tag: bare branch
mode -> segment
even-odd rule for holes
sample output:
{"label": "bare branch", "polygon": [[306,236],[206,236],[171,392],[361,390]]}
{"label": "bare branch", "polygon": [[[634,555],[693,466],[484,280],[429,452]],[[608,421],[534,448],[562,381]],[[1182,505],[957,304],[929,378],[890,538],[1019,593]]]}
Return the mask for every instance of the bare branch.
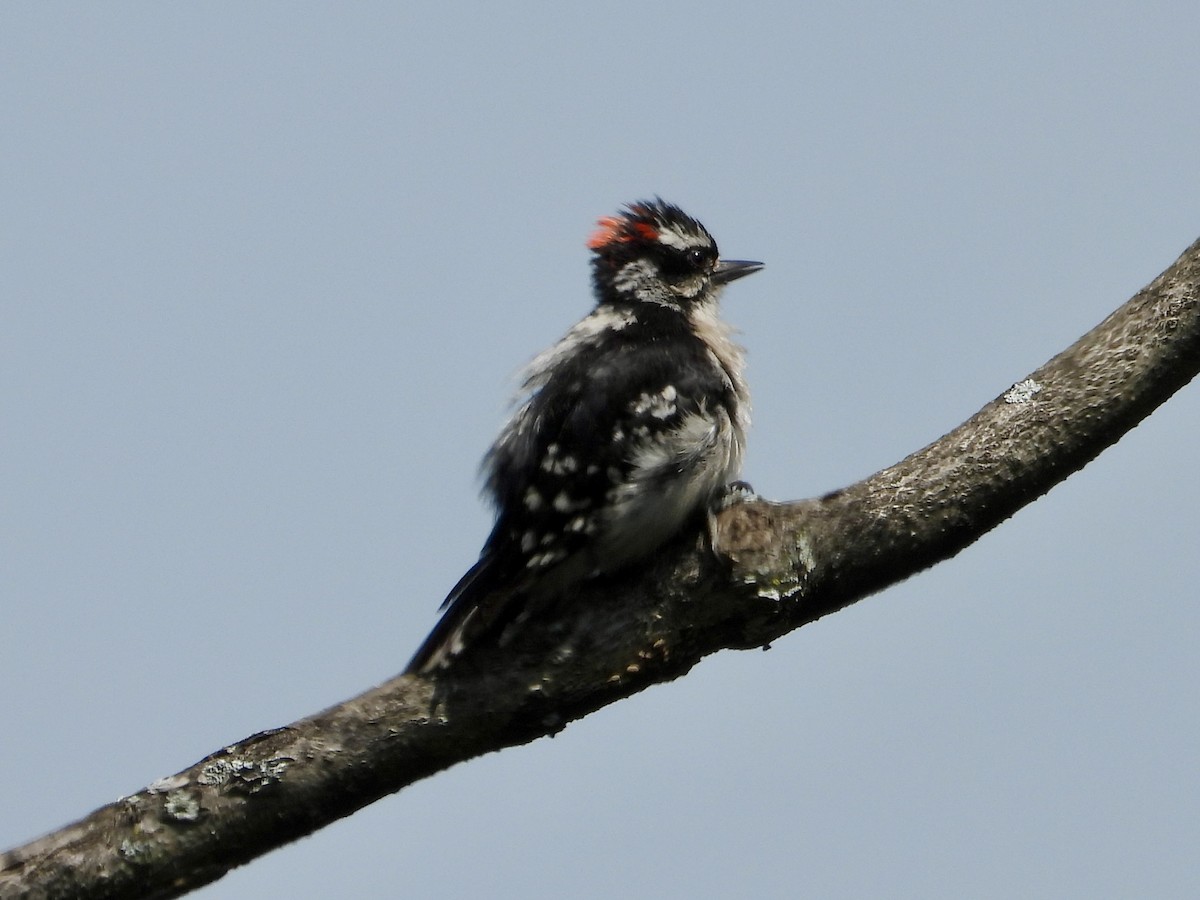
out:
{"label": "bare branch", "polygon": [[174,897],[218,878],[225,872],[459,761],[554,733],[570,721],[646,687],[681,676],[705,655],[724,648],[758,646],[956,553],[1094,458],[1190,380],[1200,367],[1200,240],[1155,281],[1088,334],[942,439],[858,484],[816,500],[779,504],[758,500],[735,503],[718,515],[714,528],[719,554],[710,553],[698,532],[679,538],[642,571],[588,585],[502,649],[487,650],[435,681],[400,677],[322,713],[222,749],[179,774],[105,807],[54,834],[0,857],[0,897]]}

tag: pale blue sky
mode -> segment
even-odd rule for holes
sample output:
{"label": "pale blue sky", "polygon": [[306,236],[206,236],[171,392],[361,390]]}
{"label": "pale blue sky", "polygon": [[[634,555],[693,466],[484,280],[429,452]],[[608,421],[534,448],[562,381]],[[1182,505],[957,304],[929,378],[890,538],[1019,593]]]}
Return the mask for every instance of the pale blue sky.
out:
{"label": "pale blue sky", "polygon": [[[812,495],[856,480],[933,440],[1084,332],[1162,270],[1200,233],[1200,130],[1196,3],[858,4],[608,4],[583,7],[365,4],[5,4],[0,7],[0,422],[0,684],[0,846],[25,842],[240,738],[332,704],[396,673],[433,622],[439,600],[474,558],[491,520],[477,498],[476,463],[502,420],[513,372],[589,309],[586,237],[596,216],[657,193],[703,220],[730,256],[765,260],[767,270],[727,291],[725,315],[742,329],[756,411],[745,477],[776,500]],[[1200,879],[1197,533],[1200,392],[1192,385],[1095,463],[954,560],[757,652],[718,654],[683,679],[602,711],[551,739],[456,767],[228,877],[197,895],[215,900],[269,897],[598,898],[638,894],[672,897],[1193,897]]]}

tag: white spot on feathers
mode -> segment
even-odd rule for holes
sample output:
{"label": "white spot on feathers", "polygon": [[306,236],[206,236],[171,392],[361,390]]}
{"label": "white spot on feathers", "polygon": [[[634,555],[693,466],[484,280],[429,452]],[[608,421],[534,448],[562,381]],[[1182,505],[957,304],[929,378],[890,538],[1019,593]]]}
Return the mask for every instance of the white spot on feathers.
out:
{"label": "white spot on feathers", "polygon": [[526,567],[532,569],[545,568],[563,560],[566,556],[565,550],[555,548],[533,556],[526,562]]}
{"label": "white spot on feathers", "polygon": [[673,385],[668,385],[660,391],[643,393],[630,404],[630,410],[633,415],[638,416],[648,415],[654,418],[664,420],[674,415],[677,411],[676,403],[677,391]]}
{"label": "white spot on feathers", "polygon": [[553,506],[556,511],[563,513],[568,513],[587,509],[591,506],[591,502],[587,499],[581,500],[572,500],[566,491],[560,491],[554,499]]}
{"label": "white spot on feathers", "polygon": [[574,456],[561,454],[561,448],[556,442],[546,447],[546,456],[541,460],[540,467],[543,471],[559,476],[576,472],[578,468],[578,462]]}

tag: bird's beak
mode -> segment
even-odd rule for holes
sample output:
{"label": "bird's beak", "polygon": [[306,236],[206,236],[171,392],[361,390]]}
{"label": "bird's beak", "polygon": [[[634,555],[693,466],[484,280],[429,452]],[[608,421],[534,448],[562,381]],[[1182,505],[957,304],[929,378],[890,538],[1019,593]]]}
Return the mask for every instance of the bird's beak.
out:
{"label": "bird's beak", "polygon": [[763,263],[755,261],[735,260],[719,260],[713,270],[712,281],[718,285],[722,285],[763,269]]}

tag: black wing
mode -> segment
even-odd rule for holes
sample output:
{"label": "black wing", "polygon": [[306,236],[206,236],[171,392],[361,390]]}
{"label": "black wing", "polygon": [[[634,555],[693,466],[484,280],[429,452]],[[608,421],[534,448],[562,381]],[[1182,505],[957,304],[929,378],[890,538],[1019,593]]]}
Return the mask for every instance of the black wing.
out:
{"label": "black wing", "polygon": [[[615,490],[630,480],[639,459],[636,450],[709,407],[734,404],[731,384],[707,361],[705,348],[682,328],[673,339],[665,339],[660,322],[653,339],[641,340],[636,324],[621,334],[619,344],[584,348],[561,363],[510,421],[485,460],[487,487],[498,509],[497,522],[477,562],[454,587],[443,604],[444,615],[408,665],[407,672],[427,672],[443,666],[488,634],[497,635],[526,612],[531,596],[557,592],[594,572],[610,568],[600,555],[605,545],[605,509]],[[645,545],[645,554],[657,545]]]}

